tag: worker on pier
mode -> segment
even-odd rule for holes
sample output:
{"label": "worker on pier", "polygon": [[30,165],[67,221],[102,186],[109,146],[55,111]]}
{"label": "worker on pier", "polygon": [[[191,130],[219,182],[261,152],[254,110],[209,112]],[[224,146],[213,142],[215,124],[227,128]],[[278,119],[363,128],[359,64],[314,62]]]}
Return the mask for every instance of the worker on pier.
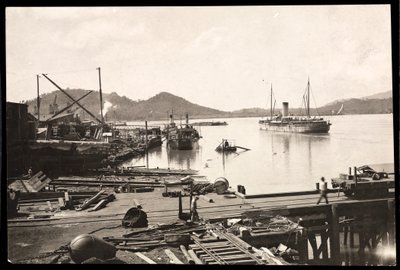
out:
{"label": "worker on pier", "polygon": [[326,204],[330,203],[328,202],[327,193],[328,192],[327,187],[327,183],[325,182],[325,178],[323,177],[321,177],[321,179],[319,183],[320,195],[320,196],[318,200],[317,205],[319,204],[322,198],[325,198]]}
{"label": "worker on pier", "polygon": [[198,196],[194,196],[191,203],[191,221],[194,222],[199,220],[199,218],[197,210],[197,201],[199,198]]}
{"label": "worker on pier", "polygon": [[28,172],[28,177],[31,178],[32,176],[33,170],[32,172],[32,167],[29,167]]}

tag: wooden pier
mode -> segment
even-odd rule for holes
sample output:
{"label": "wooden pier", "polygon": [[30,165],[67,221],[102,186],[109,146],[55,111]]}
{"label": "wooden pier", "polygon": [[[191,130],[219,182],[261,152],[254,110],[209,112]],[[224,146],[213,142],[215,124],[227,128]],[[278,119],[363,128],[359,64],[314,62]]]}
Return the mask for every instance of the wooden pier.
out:
{"label": "wooden pier", "polygon": [[[368,255],[374,253],[378,247],[394,247],[395,231],[395,201],[393,191],[385,197],[370,200],[354,199],[332,193],[328,194],[329,204],[316,205],[319,195],[311,191],[291,194],[270,195],[265,197],[255,196],[255,198],[229,198],[209,192],[206,196],[213,201],[198,200],[198,211],[200,218],[211,223],[237,217],[244,218],[248,217],[283,216],[298,224],[302,227],[301,234],[288,232],[278,234],[269,232],[255,231],[242,235],[241,239],[256,248],[272,246],[283,243],[299,251],[300,262],[304,264],[329,264],[336,265],[349,264],[353,265],[374,264],[378,258],[372,258]],[[35,253],[46,251],[64,244],[78,233],[87,233],[100,228],[119,225],[128,209],[134,206],[133,200],[138,201],[147,214],[149,225],[154,224],[175,222],[179,221],[178,198],[167,198],[162,196],[163,188],[155,188],[155,192],[143,193],[122,193],[116,194],[116,199],[108,204],[105,208],[95,212],[79,211],[64,211],[54,214],[50,218],[36,219],[16,218],[8,220],[9,250],[14,257],[23,256],[18,252],[17,242],[31,242],[30,252]],[[344,251],[349,248],[358,249],[355,260],[350,260]],[[182,197],[182,206],[183,212],[189,213],[189,197]],[[106,230],[103,235],[117,234],[123,232],[128,233],[129,229]],[[36,235],[31,239],[21,239],[22,236],[32,235]],[[47,204],[43,202],[43,209],[48,209]],[[24,211],[27,206],[22,205],[20,211]],[[52,235],[51,240],[47,240],[50,233]]]}

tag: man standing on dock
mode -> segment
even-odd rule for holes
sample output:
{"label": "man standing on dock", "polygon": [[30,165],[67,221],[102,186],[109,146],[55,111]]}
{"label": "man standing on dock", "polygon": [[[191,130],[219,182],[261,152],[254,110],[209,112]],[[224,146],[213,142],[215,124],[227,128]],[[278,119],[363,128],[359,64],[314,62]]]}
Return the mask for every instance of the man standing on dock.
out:
{"label": "man standing on dock", "polygon": [[327,183],[325,182],[325,178],[323,177],[321,177],[321,181],[319,183],[320,196],[318,200],[317,205],[319,204],[322,198],[326,198],[325,199],[327,205],[329,203],[327,197]]}
{"label": "man standing on dock", "polygon": [[194,196],[191,203],[191,221],[194,222],[199,220],[199,218],[197,210],[197,201],[199,198],[198,196]]}

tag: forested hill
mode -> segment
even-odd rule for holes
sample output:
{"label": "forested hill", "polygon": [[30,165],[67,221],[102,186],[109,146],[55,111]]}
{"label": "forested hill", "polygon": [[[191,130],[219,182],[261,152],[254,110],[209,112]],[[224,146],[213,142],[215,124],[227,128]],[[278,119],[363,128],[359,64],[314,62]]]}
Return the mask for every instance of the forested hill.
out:
{"label": "forested hill", "polygon": [[[146,100],[133,100],[125,96],[119,96],[116,92],[110,93],[103,93],[103,112],[107,121],[162,120],[166,119],[172,111],[175,119],[184,119],[186,112],[191,119],[200,118],[227,117],[260,117],[269,115],[269,109],[265,108],[246,108],[230,112],[223,111],[207,107],[192,103],[183,98],[174,95],[167,92],[162,92]],[[343,103],[343,109],[341,114],[371,114],[392,113],[392,98],[386,92],[370,96],[369,97],[338,100],[318,108],[311,108],[311,114],[328,115],[337,114]],[[50,105],[57,104],[59,110],[73,102],[63,93],[57,90],[46,94],[42,94],[40,98],[41,102],[40,109],[41,120],[50,117]],[[98,91],[94,91],[78,102],[84,107],[100,119],[100,99]],[[68,89],[65,91],[76,100],[89,92],[89,90],[77,89]],[[73,112],[79,115],[83,119],[90,119],[89,115],[77,105],[75,104],[69,112]],[[29,112],[36,116],[36,99],[28,101],[28,108]],[[291,108],[289,103],[289,112],[296,115],[303,114],[305,109],[295,108]],[[275,108],[276,112],[281,108]]]}

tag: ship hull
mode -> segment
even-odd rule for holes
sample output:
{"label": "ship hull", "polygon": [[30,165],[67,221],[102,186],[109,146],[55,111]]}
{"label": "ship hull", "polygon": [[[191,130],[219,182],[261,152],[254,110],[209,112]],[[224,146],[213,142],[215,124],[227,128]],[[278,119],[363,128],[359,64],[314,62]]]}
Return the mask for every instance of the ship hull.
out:
{"label": "ship hull", "polygon": [[170,149],[177,150],[192,150],[194,142],[192,140],[188,139],[181,139],[179,140],[168,140],[168,146]]}
{"label": "ship hull", "polygon": [[330,124],[329,124],[325,121],[318,121],[318,122],[296,123],[273,123],[269,122],[261,123],[260,125],[260,129],[263,130],[276,132],[297,133],[328,133],[330,129]]}
{"label": "ship hull", "polygon": [[58,171],[75,172],[87,169],[93,169],[102,167],[104,162],[106,161],[109,154],[110,146],[109,144],[101,143],[77,142],[59,141],[60,142],[50,141],[37,141],[29,143],[29,159],[30,165],[34,168],[46,171]]}

